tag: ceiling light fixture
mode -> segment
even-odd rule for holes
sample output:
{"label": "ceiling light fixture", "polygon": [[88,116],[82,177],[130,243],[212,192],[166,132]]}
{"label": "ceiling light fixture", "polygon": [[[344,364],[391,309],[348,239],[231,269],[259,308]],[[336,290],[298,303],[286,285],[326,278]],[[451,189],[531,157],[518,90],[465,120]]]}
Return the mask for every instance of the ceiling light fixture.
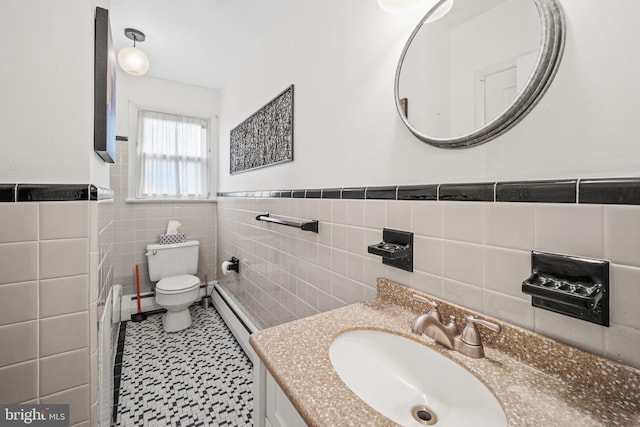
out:
{"label": "ceiling light fixture", "polygon": [[133,46],[122,48],[118,54],[118,62],[123,70],[127,73],[134,76],[142,76],[147,72],[150,66],[149,59],[145,52],[136,47],[136,42],[143,42],[145,39],[145,34],[135,29],[127,28],[124,31],[126,37],[134,41]]}
{"label": "ceiling light fixture", "polygon": [[403,12],[409,10],[413,8],[419,4],[424,2],[424,0],[377,0],[379,6],[384,10],[388,12],[395,13]]}
{"label": "ceiling light fixture", "polygon": [[[430,9],[439,3],[439,0],[377,0],[379,6],[385,11],[393,13],[399,13],[408,11],[418,7],[419,6],[425,6],[429,5]],[[447,1],[440,4],[438,10],[439,14],[434,12],[435,17],[430,22],[434,21],[445,15],[451,8],[453,1]]]}
{"label": "ceiling light fixture", "polygon": [[429,23],[434,22],[443,17],[450,12],[453,6],[453,0],[447,0],[443,3],[442,3],[433,10],[430,16],[426,19],[425,23]]}

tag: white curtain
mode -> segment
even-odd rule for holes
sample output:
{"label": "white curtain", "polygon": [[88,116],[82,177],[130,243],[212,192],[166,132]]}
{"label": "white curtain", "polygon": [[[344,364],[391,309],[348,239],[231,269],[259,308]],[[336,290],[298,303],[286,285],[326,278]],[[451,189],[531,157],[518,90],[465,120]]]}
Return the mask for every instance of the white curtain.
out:
{"label": "white curtain", "polygon": [[208,121],[203,119],[149,111],[139,110],[138,117],[138,159],[139,183],[137,191],[137,198],[182,198],[195,199],[208,197]]}

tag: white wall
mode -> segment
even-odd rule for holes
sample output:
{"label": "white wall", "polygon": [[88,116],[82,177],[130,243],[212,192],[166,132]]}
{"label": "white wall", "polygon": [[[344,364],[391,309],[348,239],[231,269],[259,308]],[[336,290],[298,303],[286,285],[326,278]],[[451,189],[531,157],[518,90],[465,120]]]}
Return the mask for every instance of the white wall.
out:
{"label": "white wall", "polygon": [[109,0],[69,0],[54,2],[31,0],[3,0],[0,4],[0,76],[0,125],[2,131],[2,142],[0,146],[0,181],[30,183],[91,183],[102,186],[109,186],[108,166],[93,152],[93,109],[94,19],[96,6],[108,8]]}
{"label": "white wall", "polygon": [[[640,169],[640,147],[637,136],[640,132],[640,81],[640,51],[636,45],[640,32],[635,19],[640,13],[640,2],[633,0],[616,0],[612,5],[578,0],[560,0],[567,19],[567,43],[558,74],[543,99],[527,117],[508,133],[489,143],[472,149],[451,151],[434,148],[420,142],[404,128],[396,112],[393,97],[393,79],[397,61],[405,41],[422,14],[388,14],[379,9],[375,1],[297,0],[291,2],[251,59],[237,70],[235,77],[221,92],[219,191],[345,186],[609,176],[637,176]],[[295,123],[294,162],[233,176],[229,175],[229,131],[291,83],[295,84]]]}
{"label": "white wall", "polygon": [[215,90],[148,77],[134,77],[118,70],[117,75],[116,100],[116,135],[121,136],[129,136],[128,105],[129,101],[149,107],[153,107],[170,112],[188,111],[217,116],[219,109],[219,93]]}

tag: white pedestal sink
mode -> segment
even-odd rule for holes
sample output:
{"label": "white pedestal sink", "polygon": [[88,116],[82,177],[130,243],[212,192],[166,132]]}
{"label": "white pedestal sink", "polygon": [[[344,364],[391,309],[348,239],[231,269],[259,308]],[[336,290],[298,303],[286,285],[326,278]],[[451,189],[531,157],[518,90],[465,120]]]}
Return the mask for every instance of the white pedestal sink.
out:
{"label": "white pedestal sink", "polygon": [[[367,330],[354,330],[339,335],[330,345],[330,359],[336,371],[349,388],[371,407],[397,423],[407,427],[429,425],[444,427],[507,427],[507,420],[501,406],[493,395],[478,379],[461,366],[426,346],[406,338],[386,332]],[[362,419],[363,426],[367,424],[367,419]]]}

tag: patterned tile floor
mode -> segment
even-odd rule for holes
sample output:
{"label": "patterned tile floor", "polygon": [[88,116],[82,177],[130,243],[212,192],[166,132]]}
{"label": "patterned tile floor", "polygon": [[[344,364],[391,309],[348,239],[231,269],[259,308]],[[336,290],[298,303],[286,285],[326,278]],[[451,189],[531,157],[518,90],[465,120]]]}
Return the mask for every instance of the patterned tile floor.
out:
{"label": "patterned tile floor", "polygon": [[253,394],[252,364],[213,307],[203,311],[198,304],[190,308],[194,324],[185,330],[174,333],[164,333],[161,324],[161,314],[149,315],[145,321],[139,323],[127,322],[116,426],[252,426]]}

